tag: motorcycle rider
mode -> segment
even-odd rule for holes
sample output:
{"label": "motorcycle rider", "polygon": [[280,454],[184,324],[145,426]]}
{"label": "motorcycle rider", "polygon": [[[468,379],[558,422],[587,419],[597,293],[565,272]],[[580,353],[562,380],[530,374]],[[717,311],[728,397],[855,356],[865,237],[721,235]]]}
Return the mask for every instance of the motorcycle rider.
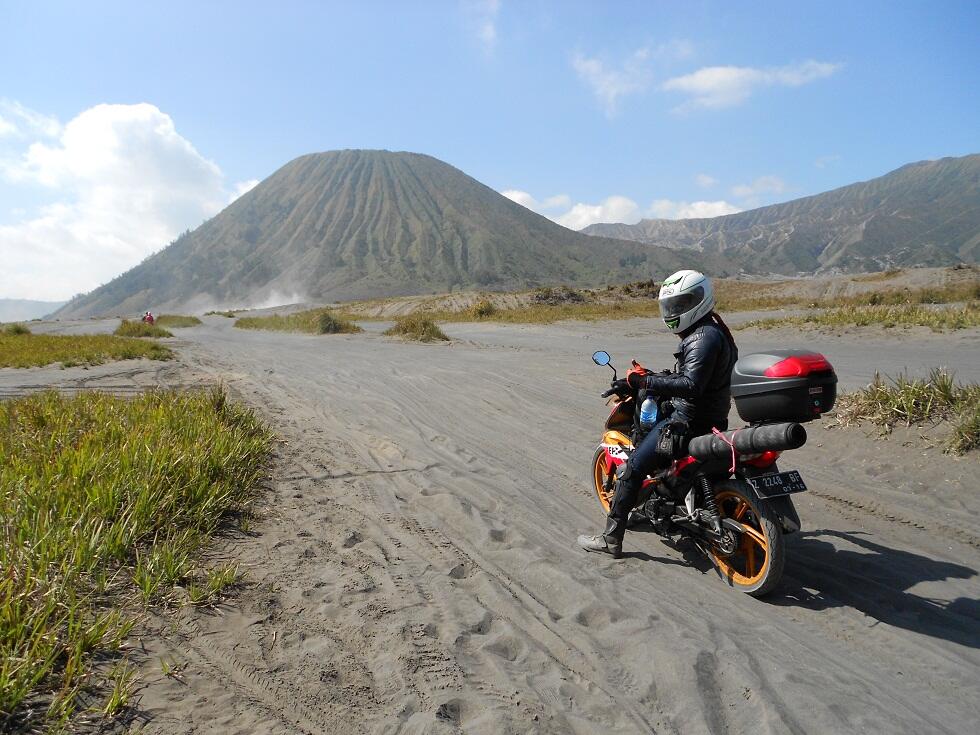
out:
{"label": "motorcycle rider", "polygon": [[715,300],[710,279],[695,270],[680,270],[663,281],[658,298],[662,318],[670,330],[681,338],[674,372],[662,374],[630,372],[626,378],[615,381],[607,395],[636,393],[643,389],[656,396],[671,397],[674,409],[669,417],[657,423],[638,445],[622,467],[618,476],[605,530],[597,536],[579,535],[578,544],[587,551],[607,553],[618,559],[622,554],[622,546],[630,511],[635,507],[644,479],[658,469],[669,466],[672,458],[657,450],[666,429],[676,436],[691,437],[711,432],[712,428],[727,429],[730,406],[731,373],[738,356],[737,347],[729,329],[714,310]]}

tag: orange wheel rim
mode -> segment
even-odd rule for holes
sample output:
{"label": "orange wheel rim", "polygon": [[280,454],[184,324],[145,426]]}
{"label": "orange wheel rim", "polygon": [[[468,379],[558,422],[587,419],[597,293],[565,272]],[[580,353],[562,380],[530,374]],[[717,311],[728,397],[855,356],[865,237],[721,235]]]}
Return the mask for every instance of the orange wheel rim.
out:
{"label": "orange wheel rim", "polygon": [[769,559],[768,546],[759,518],[743,495],[735,491],[725,490],[715,494],[720,516],[735,519],[744,526],[745,532],[741,534],[734,553],[729,556],[725,556],[713,551],[713,557],[721,573],[733,583],[742,586],[748,586],[759,582],[764,576],[768,568]]}
{"label": "orange wheel rim", "polygon": [[608,513],[610,509],[613,496],[613,490],[607,488],[607,484],[610,473],[606,471],[604,456],[600,454],[596,459],[594,466],[594,480],[595,490],[599,500],[605,511]]}

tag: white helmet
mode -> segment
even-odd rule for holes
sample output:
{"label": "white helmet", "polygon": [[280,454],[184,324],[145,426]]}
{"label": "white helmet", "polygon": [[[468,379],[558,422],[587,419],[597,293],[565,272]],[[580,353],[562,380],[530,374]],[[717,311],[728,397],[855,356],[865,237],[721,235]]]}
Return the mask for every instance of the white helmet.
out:
{"label": "white helmet", "polygon": [[669,329],[674,333],[681,333],[711,312],[716,304],[710,279],[700,272],[692,270],[680,270],[663,281],[658,297],[661,315]]}

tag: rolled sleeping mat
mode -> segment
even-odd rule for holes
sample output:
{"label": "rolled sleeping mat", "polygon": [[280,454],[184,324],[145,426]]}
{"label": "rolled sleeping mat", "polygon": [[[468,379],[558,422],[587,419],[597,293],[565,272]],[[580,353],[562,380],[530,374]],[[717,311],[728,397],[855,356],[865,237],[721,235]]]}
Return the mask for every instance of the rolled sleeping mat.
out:
{"label": "rolled sleeping mat", "polygon": [[[739,454],[755,454],[770,450],[779,451],[799,448],[805,444],[807,437],[806,429],[799,423],[780,423],[725,431],[724,435],[729,442],[734,441],[735,449]],[[730,444],[713,434],[697,436],[689,441],[688,454],[700,460],[731,458],[732,449]]]}

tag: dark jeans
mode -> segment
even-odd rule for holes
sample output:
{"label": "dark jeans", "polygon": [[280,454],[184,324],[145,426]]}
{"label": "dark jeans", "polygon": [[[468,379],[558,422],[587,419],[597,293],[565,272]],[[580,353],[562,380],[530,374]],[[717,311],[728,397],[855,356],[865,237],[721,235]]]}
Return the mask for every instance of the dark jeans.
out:
{"label": "dark jeans", "polygon": [[657,423],[634,450],[617,482],[613,499],[608,517],[610,522],[607,535],[621,541],[625,533],[629,513],[635,506],[645,478],[656,471],[669,466],[671,460],[657,455],[656,451],[660,436],[667,421],[663,420]]}
{"label": "dark jeans", "polygon": [[[608,516],[607,530],[605,535],[621,542],[626,530],[629,513],[636,505],[643,483],[647,476],[671,465],[672,458],[658,456],[656,451],[660,436],[668,419],[657,423],[634,450],[617,482],[613,499]],[[704,427],[697,427],[692,436],[710,432],[710,426],[706,431],[696,430]],[[719,422],[718,429],[725,430],[728,425],[727,421]]]}

